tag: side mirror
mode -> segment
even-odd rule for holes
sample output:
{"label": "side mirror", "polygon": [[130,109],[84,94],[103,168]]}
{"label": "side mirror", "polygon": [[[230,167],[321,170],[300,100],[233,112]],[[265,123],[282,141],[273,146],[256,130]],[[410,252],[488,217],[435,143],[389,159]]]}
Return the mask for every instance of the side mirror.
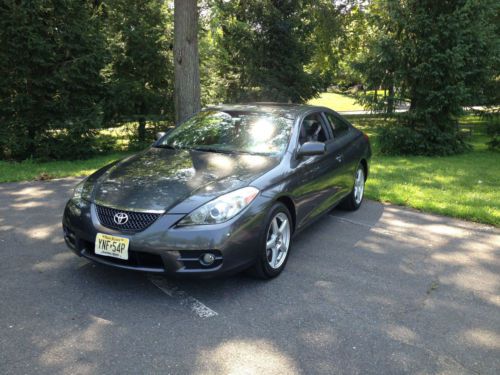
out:
{"label": "side mirror", "polygon": [[312,142],[306,142],[300,146],[297,152],[297,156],[299,157],[306,156],[323,155],[326,151],[326,147],[325,143],[321,142],[316,142],[310,141]]}
{"label": "side mirror", "polygon": [[163,137],[163,135],[164,137],[166,133],[164,132],[158,132],[156,135],[156,139],[157,141]]}

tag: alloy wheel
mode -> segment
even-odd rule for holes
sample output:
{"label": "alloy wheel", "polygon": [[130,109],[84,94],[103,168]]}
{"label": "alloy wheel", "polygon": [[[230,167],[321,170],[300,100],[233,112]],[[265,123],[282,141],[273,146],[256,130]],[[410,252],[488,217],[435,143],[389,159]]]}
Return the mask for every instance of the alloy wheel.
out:
{"label": "alloy wheel", "polygon": [[285,261],[289,250],[291,233],[290,224],[287,215],[282,212],[278,212],[272,219],[268,229],[266,240],[266,258],[269,265],[272,269],[279,269]]}
{"label": "alloy wheel", "polygon": [[354,199],[356,204],[359,205],[361,202],[363,197],[364,191],[364,187],[365,181],[364,176],[364,172],[362,168],[359,168],[356,173],[354,189]]}

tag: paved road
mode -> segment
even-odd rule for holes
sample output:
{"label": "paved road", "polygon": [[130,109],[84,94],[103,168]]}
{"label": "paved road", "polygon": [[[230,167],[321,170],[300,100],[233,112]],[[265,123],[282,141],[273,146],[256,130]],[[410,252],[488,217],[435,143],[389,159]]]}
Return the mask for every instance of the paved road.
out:
{"label": "paved road", "polygon": [[335,211],[298,236],[285,273],[271,282],[263,282],[241,275],[225,279],[202,281],[156,281],[160,288],[146,276],[93,265],[66,250],[61,237],[60,218],[63,206],[76,180],[64,179],[53,181],[0,185],[0,374],[169,374],[267,374],[398,374],[403,373],[500,374],[500,230],[368,201],[357,213]]}

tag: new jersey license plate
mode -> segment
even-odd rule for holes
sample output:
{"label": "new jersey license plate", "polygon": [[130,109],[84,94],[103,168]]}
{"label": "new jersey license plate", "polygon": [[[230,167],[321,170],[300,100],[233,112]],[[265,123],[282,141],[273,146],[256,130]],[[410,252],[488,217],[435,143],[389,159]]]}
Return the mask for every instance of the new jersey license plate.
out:
{"label": "new jersey license plate", "polygon": [[129,239],[127,238],[110,235],[106,234],[98,233],[96,237],[95,246],[95,253],[100,255],[117,258],[125,260],[128,260],[128,255]]}

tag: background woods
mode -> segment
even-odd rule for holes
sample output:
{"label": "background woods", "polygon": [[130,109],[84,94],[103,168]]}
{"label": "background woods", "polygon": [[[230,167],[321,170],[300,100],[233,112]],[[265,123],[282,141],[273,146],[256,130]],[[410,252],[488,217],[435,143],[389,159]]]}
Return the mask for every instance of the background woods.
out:
{"label": "background woods", "polygon": [[[0,158],[7,160],[42,159],[79,159],[117,149],[142,147],[150,142],[155,131],[175,124],[175,103],[183,118],[208,103],[258,101],[306,102],[329,90],[335,90],[351,97],[367,109],[384,113],[393,120],[381,123],[380,152],[390,154],[448,155],[466,151],[468,147],[459,129],[458,121],[466,106],[495,106],[499,100],[499,3],[493,0],[425,1],[408,0],[346,1],[318,0],[204,0],[175,3],[180,21],[174,30],[174,2],[157,0],[134,2],[122,0],[77,1],[69,0],[5,0],[0,5]],[[174,51],[182,38],[191,43],[192,50],[184,62],[199,68],[200,92],[174,63]],[[488,141],[492,147],[498,147],[498,122],[494,109],[488,112]],[[189,36],[186,22],[196,23],[198,32]],[[394,112],[402,106],[409,110],[401,115]]]}

